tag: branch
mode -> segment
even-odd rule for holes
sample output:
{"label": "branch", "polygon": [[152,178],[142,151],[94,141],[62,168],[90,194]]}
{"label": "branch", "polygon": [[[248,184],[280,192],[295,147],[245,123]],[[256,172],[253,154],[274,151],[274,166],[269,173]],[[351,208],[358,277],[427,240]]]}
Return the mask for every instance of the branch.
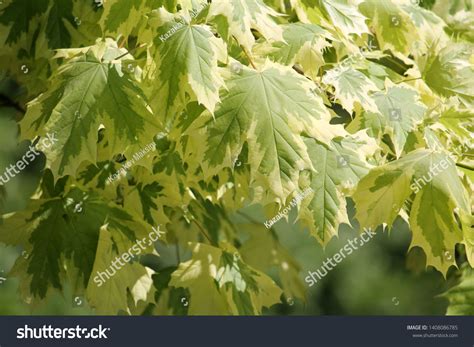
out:
{"label": "branch", "polygon": [[26,110],[22,108],[20,104],[17,103],[4,94],[0,94],[0,101],[2,101],[2,106],[7,106],[12,107],[23,114],[26,113]]}
{"label": "branch", "polygon": [[140,48],[144,47],[147,44],[145,43],[144,43],[140,45],[130,50],[129,50],[121,55],[113,59],[114,60],[118,60],[127,55],[128,54],[130,54]]}
{"label": "branch", "polygon": [[181,262],[180,254],[179,250],[179,246],[176,240],[176,251],[177,263],[180,264]]}
{"label": "branch", "polygon": [[474,171],[474,167],[472,167],[466,164],[460,163],[456,163],[456,166],[472,171]]}
{"label": "branch", "polygon": [[293,65],[292,68],[298,73],[306,77],[303,70],[302,70],[298,67],[295,65]]}

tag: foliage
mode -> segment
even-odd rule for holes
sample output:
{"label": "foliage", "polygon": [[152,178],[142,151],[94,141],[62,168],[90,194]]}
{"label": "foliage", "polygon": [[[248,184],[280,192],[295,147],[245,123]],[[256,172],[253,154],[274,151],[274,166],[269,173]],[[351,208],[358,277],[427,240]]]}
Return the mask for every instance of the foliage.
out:
{"label": "foliage", "polygon": [[[42,301],[66,287],[73,287],[73,296],[83,295],[98,314],[261,314],[266,308],[292,297],[304,300],[305,292],[296,261],[281,244],[274,230],[262,226],[309,188],[312,192],[295,206],[300,229],[306,228],[323,247],[338,234],[340,224],[350,224],[347,205],[354,203],[361,228],[391,227],[397,216],[408,221],[412,234],[411,248],[421,248],[426,256],[426,263],[446,275],[451,265],[474,266],[472,137],[474,97],[474,14],[469,2],[390,0],[292,0],[288,2],[245,0],[199,2],[195,0],[105,0],[101,2],[70,0],[9,0],[0,4],[1,65],[25,90],[17,100],[26,110],[19,123],[21,140],[34,142],[55,133],[58,142],[44,150],[46,161],[42,178],[25,209],[2,217],[0,228],[0,243],[23,248],[29,257],[19,257],[11,273],[20,278],[21,297],[28,302]],[[152,270],[143,257],[126,263],[103,287],[93,278],[159,226],[165,233],[154,248],[150,242],[139,254],[160,257],[160,265]],[[454,306],[447,311],[455,314],[472,286],[471,270],[465,270],[464,281],[449,294]],[[259,221],[241,211],[258,204],[264,207],[265,213]],[[156,251],[160,248],[175,248],[176,257]],[[0,209],[9,190],[0,185]],[[115,179],[109,178],[122,168],[122,175]],[[236,222],[236,216],[246,218],[246,223]]]}

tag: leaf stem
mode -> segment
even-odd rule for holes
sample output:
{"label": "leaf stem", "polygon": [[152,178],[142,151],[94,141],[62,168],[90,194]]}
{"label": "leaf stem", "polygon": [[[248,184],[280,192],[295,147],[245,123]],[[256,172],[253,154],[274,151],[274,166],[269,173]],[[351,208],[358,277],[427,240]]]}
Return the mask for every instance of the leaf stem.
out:
{"label": "leaf stem", "polygon": [[242,48],[250,63],[255,70],[257,70],[257,68],[249,54],[246,49],[242,47]]}
{"label": "leaf stem", "polygon": [[124,36],[121,42],[120,42],[118,46],[119,48],[123,48],[126,42],[126,37]]}
{"label": "leaf stem", "polygon": [[400,83],[412,81],[422,79],[421,75],[420,77],[407,79],[406,80],[402,80],[397,82],[394,83],[396,84],[400,84]]}
{"label": "leaf stem", "polygon": [[206,233],[204,230],[204,228],[197,222],[195,218],[193,218],[193,221],[196,225],[200,231],[211,244],[214,245],[214,243]]}
{"label": "leaf stem", "polygon": [[244,53],[248,59],[250,63],[255,70],[257,70],[257,68],[252,59],[249,53],[242,45],[240,45],[235,37],[236,36],[232,36],[236,42],[237,42]]}

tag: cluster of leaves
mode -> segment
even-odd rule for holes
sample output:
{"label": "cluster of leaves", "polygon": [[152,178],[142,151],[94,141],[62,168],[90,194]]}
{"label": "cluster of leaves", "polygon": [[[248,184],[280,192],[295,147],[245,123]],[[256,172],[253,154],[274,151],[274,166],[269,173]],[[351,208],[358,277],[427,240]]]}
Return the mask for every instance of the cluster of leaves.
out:
{"label": "cluster of leaves", "polygon": [[[427,264],[446,274],[450,265],[456,265],[455,248],[462,249],[470,264],[474,266],[474,236],[472,228],[472,190],[474,182],[471,145],[474,98],[474,16],[467,0],[451,5],[403,0],[214,0],[210,3],[193,0],[107,0],[102,2],[67,0],[10,0],[0,5],[0,41],[5,45],[0,56],[3,65],[26,89],[27,110],[20,124],[22,140],[32,140],[54,132],[59,141],[44,152],[47,162],[40,185],[25,210],[4,216],[0,229],[0,242],[22,246],[30,257],[20,257],[11,273],[21,278],[21,294],[29,302],[45,299],[52,292],[71,285],[76,295],[84,295],[99,314],[142,313],[145,309],[157,314],[256,314],[288,297],[305,298],[298,265],[282,246],[275,233],[241,211],[246,207],[261,204],[268,220],[308,187],[313,192],[297,204],[298,221],[324,246],[337,235],[340,223],[349,223],[346,201],[353,199],[361,228],[391,227],[396,217],[405,218],[414,233],[411,246],[423,248]],[[145,251],[165,264],[154,270],[133,259],[101,288],[92,279],[158,225],[166,232],[161,256],[152,246]],[[111,183],[106,179],[151,142],[156,149],[127,169],[127,176]],[[432,165],[448,159],[452,165],[432,176]],[[410,187],[421,180],[425,183],[416,190]],[[170,256],[169,247],[176,247],[177,256]],[[273,279],[267,274],[274,268],[278,269]]]}

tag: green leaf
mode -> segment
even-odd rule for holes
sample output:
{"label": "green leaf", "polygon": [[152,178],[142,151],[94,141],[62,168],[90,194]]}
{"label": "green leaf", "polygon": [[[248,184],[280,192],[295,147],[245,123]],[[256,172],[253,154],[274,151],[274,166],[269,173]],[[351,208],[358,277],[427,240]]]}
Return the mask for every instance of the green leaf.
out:
{"label": "green leaf", "polygon": [[71,44],[71,35],[66,26],[65,21],[69,22],[72,25],[76,25],[73,14],[73,2],[69,0],[54,0],[52,3],[48,16],[46,30],[46,35],[48,39],[48,46],[53,49],[60,48],[68,48]]}
{"label": "green leaf", "polygon": [[384,134],[389,135],[394,145],[394,151],[397,157],[401,155],[409,133],[415,131],[417,127],[422,121],[427,107],[419,101],[419,95],[417,91],[405,85],[395,85],[391,83],[386,84],[386,91],[374,93],[373,98],[378,110],[377,112],[364,112],[361,117],[361,127],[370,129],[371,136],[380,137]]}
{"label": "green leaf", "polygon": [[268,307],[280,301],[281,290],[268,276],[245,265],[230,249],[224,250],[203,244],[194,244],[193,249],[193,255],[191,260],[180,264],[178,268],[172,275],[170,285],[176,287],[183,287],[190,290],[189,315],[205,315],[214,314],[229,315],[246,314],[250,315],[261,314],[263,307]]}
{"label": "green leaf", "polygon": [[154,40],[154,46],[152,54],[155,65],[149,73],[149,77],[154,81],[153,102],[157,114],[167,120],[183,110],[186,102],[186,94],[190,95],[192,100],[196,100],[212,113],[219,100],[219,89],[225,83],[218,72],[217,64],[218,60],[223,60],[225,56],[225,46],[222,40],[215,37],[208,26],[189,24],[183,16],[180,20],[168,22],[164,25],[159,27],[158,33]]}
{"label": "green leaf", "polygon": [[[97,251],[91,278],[87,287],[87,296],[89,304],[96,309],[96,313],[100,315],[106,315],[117,314],[120,310],[127,312],[127,289],[131,292],[136,303],[140,300],[145,301],[152,286],[153,282],[151,278],[152,273],[137,262],[130,263],[126,263],[118,269],[114,268],[112,264],[117,263],[117,259],[134,247],[139,247],[123,234],[105,225],[100,231],[98,242]],[[114,274],[100,286],[99,273],[104,273],[108,275]],[[137,251],[133,251],[135,255]]]}
{"label": "green leaf", "polygon": [[264,185],[279,198],[285,199],[296,187],[300,170],[313,168],[305,145],[300,135],[304,133],[325,142],[344,133],[342,127],[329,124],[329,115],[320,98],[313,93],[311,83],[291,69],[267,62],[260,72],[245,68],[241,74],[234,75],[227,83],[228,90],[223,93],[222,101],[215,114],[215,119],[209,119],[206,125],[207,147],[205,154],[204,172],[211,175],[226,166],[232,168],[232,159],[238,157],[245,142],[249,144],[249,159],[252,180]]}
{"label": "green leaf", "polygon": [[153,8],[150,3],[150,0],[109,0],[104,2],[103,7],[104,10],[101,19],[101,26],[105,32],[115,36],[120,35],[125,38],[128,38],[132,32],[146,21],[145,14]]}
{"label": "green leaf", "polygon": [[271,17],[278,17],[280,14],[268,6],[261,0],[216,0],[211,3],[209,11],[209,17],[221,16],[225,17],[230,35],[234,36],[238,43],[246,49],[250,51],[255,41],[251,30],[254,29],[261,33],[267,40],[271,40],[282,41],[282,29],[275,23]]}
{"label": "green leaf", "polygon": [[108,131],[106,132],[112,154],[123,153],[134,154],[151,142],[154,135],[160,131],[160,124],[154,120],[144,95],[137,82],[129,74],[122,72],[122,65],[120,61],[112,61],[124,52],[116,48],[115,42],[109,41],[76,51],[64,53],[73,55],[60,69],[57,76],[52,79],[50,88],[31,103],[21,124],[23,138],[50,134],[57,138],[56,142],[46,149],[48,165],[56,176],[74,175],[80,164],[85,161],[96,162],[99,125],[103,124]]}
{"label": "green leaf", "polygon": [[29,33],[32,21],[47,11],[49,2],[48,0],[39,0],[33,2],[29,0],[15,0],[17,1],[12,1],[1,11],[0,18],[0,24],[7,25],[11,25],[8,32],[8,36],[7,36],[4,44],[11,45],[19,41],[22,35]]}
{"label": "green leaf", "polygon": [[[153,230],[122,209],[104,201],[95,194],[90,194],[73,188],[66,197],[55,197],[43,200],[32,200],[27,214],[16,214],[5,219],[0,236],[1,241],[14,245],[24,244],[28,253],[27,271],[31,276],[25,279],[32,295],[44,298],[50,286],[59,289],[63,287],[67,278],[72,279],[81,287],[86,289],[89,303],[100,314],[115,314],[120,310],[127,311],[127,287],[130,291],[135,301],[143,300],[145,288],[151,289],[151,274],[137,263],[125,264],[117,269],[113,264],[125,253],[130,253],[133,246],[133,255],[152,251],[149,234]],[[107,273],[110,278],[101,283],[99,272]],[[141,245],[137,254],[136,239],[141,239]],[[64,271],[68,268],[69,278]]]}
{"label": "green leaf", "polygon": [[311,160],[316,171],[312,173],[309,186],[314,193],[303,199],[299,210],[299,217],[305,225],[309,225],[311,234],[323,245],[327,244],[333,236],[338,236],[338,228],[341,223],[349,223],[346,209],[345,190],[356,185],[361,177],[365,176],[371,166],[367,163],[366,156],[373,153],[377,147],[372,143],[366,150],[367,153],[363,154],[364,142],[356,137],[345,137],[347,138],[333,140],[328,147],[312,139],[305,140]]}
{"label": "green leaf", "polygon": [[283,30],[283,42],[274,42],[268,50],[260,53],[261,55],[270,56],[276,61],[285,65],[291,66],[295,64],[300,64],[303,70],[309,77],[314,78],[318,75],[319,69],[324,63],[323,50],[331,44],[326,40],[334,40],[331,34],[319,26],[312,24],[296,23],[292,23],[287,25],[282,26]]}
{"label": "green leaf", "polygon": [[414,198],[411,207],[409,220],[413,235],[411,247],[420,246],[427,254],[427,265],[433,266],[445,274],[451,265],[455,265],[454,254],[454,248],[457,243],[463,242],[463,232],[456,218],[455,213],[461,216],[469,212],[467,195],[458,176],[456,168],[451,158],[438,152],[420,149],[412,152],[400,159],[374,169],[360,181],[356,191],[353,196],[357,210],[356,217],[363,227],[374,229],[383,223],[391,226],[406,200],[414,194]]}
{"label": "green leaf", "polygon": [[448,26],[446,29],[447,33],[452,36],[461,38],[466,41],[474,43],[474,19],[472,15],[472,10],[467,10],[463,9],[452,16],[449,14],[447,20]]}
{"label": "green leaf", "polygon": [[447,315],[465,316],[474,315],[474,269],[467,267],[465,267],[462,272],[462,276],[459,283],[455,286],[449,289],[443,296],[448,299],[449,303],[446,314]]}
{"label": "green leaf", "polygon": [[344,35],[355,34],[360,36],[364,33],[368,33],[369,31],[367,26],[365,22],[366,17],[360,13],[357,7],[348,4],[344,1],[338,0],[319,0],[321,5],[322,5],[335,27],[339,28],[343,33]]}
{"label": "green leaf", "polygon": [[[41,200],[32,200],[28,212],[19,215],[15,214],[5,219],[0,236],[1,241],[14,245],[23,245],[29,252],[27,271],[31,275],[29,286],[31,294],[41,298],[45,297],[50,286],[61,290],[64,284],[64,273],[66,266],[66,260],[70,260],[77,274],[76,282],[90,290],[90,302],[99,309],[105,305],[100,297],[109,292],[105,288],[117,287],[116,279],[105,282],[108,286],[101,288],[97,286],[96,271],[105,271],[104,264],[96,262],[103,259],[105,254],[120,256],[134,245],[136,239],[145,237],[153,230],[146,228],[145,224],[123,210],[103,200],[95,194],[89,194],[76,188],[64,196],[56,196]],[[108,304],[105,309],[100,312],[114,314],[120,309],[126,309],[126,305],[122,307],[120,303],[125,300],[126,289],[120,294],[125,298]],[[123,277],[118,276],[121,288],[131,287],[134,283],[127,282]],[[114,245],[103,240],[105,233],[112,233]],[[145,270],[134,265],[135,272]],[[150,244],[146,244],[146,251],[151,252]],[[106,267],[112,266],[113,257]],[[127,266],[122,270],[127,273]],[[99,230],[102,235],[99,240]],[[100,244],[105,241],[105,245]]]}
{"label": "green leaf", "polygon": [[142,215],[145,221],[152,225],[165,224],[166,219],[163,215],[163,205],[166,201],[165,186],[166,183],[159,177],[150,175],[148,171],[144,169],[138,169],[133,172],[133,176],[139,182],[134,186],[128,187],[125,193],[126,197],[124,204],[125,208],[138,214]]}
{"label": "green leaf", "polygon": [[459,140],[469,147],[469,142],[471,141],[474,121],[474,111],[468,109],[462,108],[457,105],[452,105],[446,104],[444,109],[441,113],[439,119],[436,119],[443,125],[451,132],[457,136]]}
{"label": "green leaf", "polygon": [[427,61],[422,71],[422,77],[431,89],[443,96],[456,96],[468,107],[472,108],[474,104],[474,83],[472,83],[474,76],[472,57],[474,53],[474,44],[451,44],[441,49],[432,48],[428,53]]}
{"label": "green leaf", "polygon": [[382,51],[388,49],[406,54],[410,53],[412,43],[418,40],[419,35],[413,22],[409,15],[399,7],[396,3],[391,0],[365,0],[360,7],[362,13],[369,19],[370,25],[374,30],[379,45]]}
{"label": "green leaf", "polygon": [[[415,26],[420,37],[421,42],[415,42],[413,53],[418,54],[425,53],[424,46],[429,45],[433,42],[440,40],[439,41],[447,42],[449,39],[445,32],[446,24],[441,18],[431,11],[424,8],[415,2],[414,2],[409,4],[402,4],[401,7],[404,12],[408,13]],[[422,45],[418,44],[422,42]]]}
{"label": "green leaf", "polygon": [[306,291],[304,284],[299,276],[301,267],[293,256],[286,248],[284,248],[273,231],[269,230],[262,224],[239,224],[237,226],[238,230],[243,230],[249,235],[249,239],[245,241],[241,248],[239,248],[239,252],[242,256],[244,262],[257,270],[264,272],[268,272],[273,268],[277,268],[279,281],[287,298],[299,298],[305,301]]}
{"label": "green leaf", "polygon": [[348,67],[338,67],[328,71],[323,78],[323,83],[332,85],[335,89],[335,97],[349,113],[353,112],[355,104],[359,104],[367,111],[377,112],[378,110],[374,99],[373,92],[378,91],[377,86],[368,78],[362,73],[355,69]]}

